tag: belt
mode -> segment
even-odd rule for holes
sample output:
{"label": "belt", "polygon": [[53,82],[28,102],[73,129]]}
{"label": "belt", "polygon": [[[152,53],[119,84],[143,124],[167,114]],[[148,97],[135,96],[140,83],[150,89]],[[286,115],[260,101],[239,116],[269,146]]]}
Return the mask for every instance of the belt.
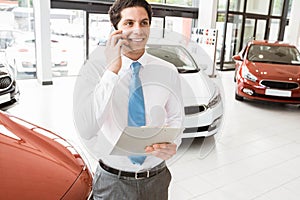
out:
{"label": "belt", "polygon": [[102,160],[99,160],[99,163],[102,168],[106,171],[113,174],[120,176],[127,177],[131,177],[137,179],[142,179],[151,177],[156,175],[163,171],[166,167],[165,162],[163,162],[151,169],[146,171],[138,172],[134,172],[122,171],[111,167],[105,164],[104,164]]}

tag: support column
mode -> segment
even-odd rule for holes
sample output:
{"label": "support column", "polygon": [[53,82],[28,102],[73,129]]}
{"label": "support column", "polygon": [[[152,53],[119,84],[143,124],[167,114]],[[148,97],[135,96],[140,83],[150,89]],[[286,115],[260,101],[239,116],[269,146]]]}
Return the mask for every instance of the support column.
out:
{"label": "support column", "polygon": [[36,57],[37,79],[40,84],[45,85],[51,85],[53,84],[52,79],[52,72],[51,68],[52,66],[51,59],[51,55],[50,32],[50,0],[33,0],[34,13],[35,19],[35,26],[36,48]]}
{"label": "support column", "polygon": [[199,8],[198,23],[198,27],[205,28],[212,28],[212,29],[216,28],[217,9],[218,1],[219,0],[212,0],[208,1],[200,0],[199,3]]}

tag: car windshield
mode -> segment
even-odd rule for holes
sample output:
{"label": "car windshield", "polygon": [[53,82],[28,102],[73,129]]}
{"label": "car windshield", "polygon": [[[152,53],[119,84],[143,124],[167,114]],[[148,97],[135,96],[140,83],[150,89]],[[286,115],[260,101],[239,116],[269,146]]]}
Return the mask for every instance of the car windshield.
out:
{"label": "car windshield", "polygon": [[159,58],[171,63],[176,66],[177,69],[179,73],[194,73],[199,72],[199,69],[196,64],[192,57],[184,48],[180,46],[168,45],[151,45],[153,44],[147,46],[147,53],[148,53]]}
{"label": "car windshield", "polygon": [[260,45],[254,44],[250,46],[247,58],[248,58],[249,61],[256,62],[281,63],[279,64],[291,64],[300,65],[300,56],[299,52],[295,47],[289,46],[284,46],[264,45]]}

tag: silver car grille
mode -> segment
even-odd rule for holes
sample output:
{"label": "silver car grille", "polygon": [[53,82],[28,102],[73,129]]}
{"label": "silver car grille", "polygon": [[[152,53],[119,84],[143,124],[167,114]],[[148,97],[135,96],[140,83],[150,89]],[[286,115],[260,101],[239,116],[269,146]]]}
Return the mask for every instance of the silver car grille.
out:
{"label": "silver car grille", "polygon": [[0,72],[0,91],[3,91],[9,88],[12,84],[12,80],[10,76],[6,73],[4,72]]}

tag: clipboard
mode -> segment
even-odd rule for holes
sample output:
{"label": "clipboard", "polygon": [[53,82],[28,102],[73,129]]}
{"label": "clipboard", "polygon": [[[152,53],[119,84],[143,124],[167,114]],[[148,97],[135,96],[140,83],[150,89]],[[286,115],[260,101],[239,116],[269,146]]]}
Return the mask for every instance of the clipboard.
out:
{"label": "clipboard", "polygon": [[183,128],[162,127],[150,127],[144,126],[146,127],[126,127],[120,137],[110,154],[113,155],[146,155],[145,151],[145,147],[157,143],[163,143],[174,142],[177,137],[183,132]]}

